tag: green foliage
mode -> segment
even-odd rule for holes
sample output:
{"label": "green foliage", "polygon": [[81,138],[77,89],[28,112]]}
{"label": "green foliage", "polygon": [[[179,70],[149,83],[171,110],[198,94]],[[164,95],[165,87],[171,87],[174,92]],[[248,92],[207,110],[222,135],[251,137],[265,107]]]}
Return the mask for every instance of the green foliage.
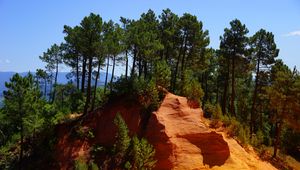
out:
{"label": "green foliage", "polygon": [[[153,11],[149,10],[136,20],[121,18],[122,28],[112,21],[104,22],[100,16],[92,13],[83,19],[79,25],[72,27],[64,26],[65,42],[60,45],[53,45],[39,58],[47,64],[45,70],[38,69],[34,78],[31,74],[25,77],[15,74],[6,85],[7,89],[4,93],[3,108],[0,109],[0,169],[13,169],[18,157],[17,149],[13,153],[11,148],[19,148],[21,136],[26,140],[38,143],[37,135],[41,137],[49,127],[50,131],[56,125],[67,120],[67,113],[88,113],[92,99],[98,107],[102,107],[112,95],[119,96],[129,96],[133,99],[138,100],[144,108],[143,116],[150,117],[152,111],[158,108],[160,97],[157,86],[161,86],[186,97],[190,100],[204,101],[204,111],[212,120],[213,127],[225,126],[229,135],[237,137],[242,144],[251,144],[257,147],[263,144],[268,146],[281,144],[281,150],[288,152],[299,150],[300,112],[300,78],[299,73],[295,68],[292,72],[281,60],[275,60],[279,51],[276,45],[274,36],[271,32],[261,29],[251,37],[247,37],[248,29],[237,19],[230,22],[230,28],[225,28],[224,33],[220,39],[220,49],[208,49],[209,42],[208,31],[203,29],[203,24],[193,15],[186,13],[179,17],[170,10],[166,8],[158,18]],[[130,138],[128,134],[128,129],[121,116],[117,114],[115,121],[118,131],[115,144],[112,152],[109,148],[95,147],[92,152],[106,153],[115,157],[102,164],[110,163],[119,168],[132,169],[151,169],[155,164],[153,147],[144,140],[136,137]],[[99,72],[105,65],[107,76],[111,60],[113,67],[109,93],[102,88],[92,89],[92,79],[98,79]],[[71,67],[70,77],[76,78],[76,88],[73,81],[67,84],[57,84],[58,65],[63,63]],[[91,139],[95,137],[92,130],[79,126],[74,129],[78,138]],[[126,75],[119,78],[114,82],[114,67],[121,63],[126,63]],[[75,164],[77,169],[97,169],[97,165],[92,162],[87,163],[80,159]],[[56,139],[50,139],[46,145],[54,145]],[[25,151],[28,156],[32,146],[26,146]],[[50,93],[52,97],[47,96],[47,83],[51,89]],[[129,66],[128,61],[133,61],[131,70]],[[220,103],[222,107],[215,105],[210,103]],[[131,71],[131,77],[127,76]],[[253,75],[257,76],[254,81]]]}
{"label": "green foliage", "polygon": [[76,170],[88,170],[88,165],[84,159],[82,158],[78,158],[80,159],[75,160],[75,167],[74,165],[75,169]]}
{"label": "green foliage", "polygon": [[58,84],[54,86],[55,98],[54,103],[59,110],[63,111],[67,114],[71,112],[81,112],[84,104],[83,99],[84,101],[84,98],[81,92],[77,90],[75,86],[73,84],[69,83],[67,84]]}
{"label": "green foliage", "polygon": [[16,168],[16,164],[18,159],[18,153],[11,151],[11,148],[15,147],[15,143],[20,139],[19,134],[15,134],[10,141],[6,142],[6,145],[4,145],[0,147],[0,169],[12,169]]}
{"label": "green foliage", "polygon": [[130,138],[128,134],[129,131],[125,122],[122,117],[118,112],[115,117],[114,122],[117,127],[116,142],[114,145],[115,151],[121,158],[122,159],[125,155],[128,148],[130,144],[131,139]]}
{"label": "green foliage", "polygon": [[142,78],[135,80],[133,85],[138,97],[140,103],[146,108],[153,107],[151,108],[155,109],[158,107],[159,101],[158,91],[154,81],[152,80],[148,81]]}
{"label": "green foliage", "polygon": [[125,77],[121,77],[115,84],[114,82],[114,88],[116,91],[118,95],[120,95],[125,94],[130,96],[135,99],[138,99],[138,102],[146,109],[150,110],[154,110],[158,107],[159,103],[159,94],[154,80],[153,79],[149,80],[143,78],[145,77],[136,78],[138,77],[131,77],[133,78],[127,80]]}
{"label": "green foliage", "polygon": [[147,142],[147,140],[143,139],[139,140],[135,135],[132,139],[132,147],[130,155],[133,157],[132,169],[139,169],[137,170],[144,169],[151,169],[155,167],[156,161],[154,158],[155,154],[155,151],[152,145]]}
{"label": "green foliage", "polygon": [[132,169],[132,166],[129,161],[127,161],[124,166],[124,168],[129,170]]}
{"label": "green foliage", "polygon": [[258,130],[255,135],[252,135],[251,142],[252,145],[256,147],[259,147],[263,144],[264,140],[264,135],[262,131],[260,130]]}
{"label": "green foliage", "polygon": [[153,75],[153,77],[156,83],[156,85],[163,87],[167,89],[170,87],[171,75],[171,70],[166,61],[164,60],[162,61],[158,61],[155,65]]}
{"label": "green foliage", "polygon": [[74,169],[77,170],[99,170],[99,168],[95,162],[93,161],[95,160],[90,160],[88,163],[83,157],[79,157],[79,158],[75,160],[74,165]]}
{"label": "green foliage", "polygon": [[[296,151],[295,148],[299,148],[300,142],[300,132],[298,132],[295,130],[291,128],[287,128],[283,133],[282,138],[282,144],[281,146],[284,151],[285,152],[290,154],[294,156],[295,155],[296,157],[297,153],[297,149]],[[299,154],[298,157],[299,159]]]}
{"label": "green foliage", "polygon": [[135,136],[132,138],[129,137],[128,132],[129,132],[126,124],[119,113],[116,116],[114,121],[118,129],[116,137],[116,141],[114,145],[114,164],[117,166],[121,166],[122,168],[129,169],[151,169],[155,166],[156,160],[154,160],[155,151],[152,145],[148,143],[146,139],[139,139]]}
{"label": "green foliage", "polygon": [[219,104],[215,105],[211,104],[212,103],[206,102],[204,107],[205,115],[208,117],[212,117],[214,119],[221,119],[221,118],[223,115],[221,108]]}
{"label": "green foliage", "polygon": [[180,94],[187,97],[189,99],[195,100],[199,102],[200,105],[202,98],[204,95],[204,93],[201,87],[201,84],[194,78],[191,70],[188,70],[184,72],[183,75],[182,81],[180,85],[181,86],[180,90]]}
{"label": "green foliage", "polygon": [[106,104],[109,98],[109,92],[105,92],[103,88],[100,87],[96,89],[96,95],[95,104],[97,107],[101,107],[105,105],[103,104]]}

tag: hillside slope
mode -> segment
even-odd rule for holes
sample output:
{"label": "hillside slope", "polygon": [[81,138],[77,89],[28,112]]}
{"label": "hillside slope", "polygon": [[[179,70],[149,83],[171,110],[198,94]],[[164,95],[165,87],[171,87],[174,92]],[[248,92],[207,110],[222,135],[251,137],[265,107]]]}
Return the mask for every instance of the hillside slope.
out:
{"label": "hillside slope", "polygon": [[95,136],[91,139],[74,137],[74,128],[79,124],[78,120],[69,124],[63,124],[58,127],[58,142],[56,146],[54,158],[56,163],[53,169],[73,169],[74,161],[80,157],[84,157],[88,161],[90,158],[90,151],[95,144],[99,144],[103,146],[111,146],[114,142],[116,128],[113,122],[115,115],[119,112],[122,116],[127,124],[130,131],[130,135],[136,134],[147,139],[156,148],[156,153],[155,157],[157,161],[155,169],[176,169],[180,170],[201,169],[266,169],[270,170],[275,169],[270,163],[261,161],[254,153],[248,153],[233,138],[228,138],[221,132],[216,132],[205,124],[205,120],[201,108],[191,107],[186,98],[167,93],[159,109],[151,115],[146,128],[143,125],[144,119],[141,115],[143,107],[136,101],[126,98],[126,96],[116,98],[112,100],[102,109],[96,111],[88,115],[80,125],[86,135],[90,129],[93,131]]}
{"label": "hillside slope", "polygon": [[206,126],[201,108],[192,108],[189,106],[186,98],[178,96],[168,93],[161,105],[158,111],[154,113],[150,119],[146,136],[150,143],[152,143],[156,149],[156,158],[158,161],[155,169],[218,169],[266,169],[270,170],[275,168],[269,163],[261,161],[254,153],[247,153],[233,138],[226,138],[224,134],[216,132]]}

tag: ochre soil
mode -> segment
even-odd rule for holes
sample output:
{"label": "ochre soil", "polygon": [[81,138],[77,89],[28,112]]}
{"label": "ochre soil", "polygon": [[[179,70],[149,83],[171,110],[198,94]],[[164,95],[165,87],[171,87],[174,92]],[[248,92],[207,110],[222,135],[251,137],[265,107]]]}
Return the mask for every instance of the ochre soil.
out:
{"label": "ochre soil", "polygon": [[95,144],[110,146],[113,144],[116,130],[113,120],[117,112],[120,113],[128,125],[130,131],[130,135],[136,134],[146,138],[155,147],[156,151],[155,157],[157,161],[155,169],[161,170],[166,169],[190,170],[205,169],[250,169],[269,170],[276,169],[270,163],[260,160],[254,151],[247,151],[241,146],[233,138],[229,138],[224,132],[218,132],[208,127],[201,108],[197,107],[197,104],[188,101],[185,97],[181,97],[170,93],[167,93],[159,109],[151,115],[146,127],[142,127],[144,120],[142,116],[143,107],[130,100],[125,96],[117,98],[110,102],[103,108],[89,114],[81,123],[82,129],[92,129],[95,137],[91,139],[80,139],[72,136],[72,129],[79,121],[61,125],[59,128],[58,143],[55,148],[55,159],[57,163],[56,169],[73,169],[74,162],[79,156],[90,160],[90,149]]}

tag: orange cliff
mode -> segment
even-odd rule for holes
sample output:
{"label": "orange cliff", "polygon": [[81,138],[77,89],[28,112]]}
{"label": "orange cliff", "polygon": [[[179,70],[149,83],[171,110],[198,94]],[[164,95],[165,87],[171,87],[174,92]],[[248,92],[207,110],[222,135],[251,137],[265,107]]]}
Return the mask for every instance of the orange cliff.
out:
{"label": "orange cliff", "polygon": [[186,170],[209,169],[253,169],[270,170],[275,169],[270,163],[262,161],[254,152],[250,153],[246,152],[234,139],[228,138],[221,132],[216,132],[205,124],[205,120],[201,108],[197,107],[191,107],[186,98],[167,93],[159,109],[152,114],[145,129],[144,125],[145,121],[141,114],[143,107],[136,101],[127,99],[126,96],[120,97],[112,100],[103,108],[89,114],[85,120],[81,122],[81,126],[87,129],[93,129],[95,136],[92,140],[82,140],[72,137],[72,128],[80,122],[76,121],[58,126],[58,143],[55,148],[55,155],[56,165],[54,169],[73,169],[74,161],[80,157],[90,158],[90,150],[94,144],[100,144],[104,146],[110,146],[114,141],[116,130],[113,120],[117,112],[119,112],[127,124],[131,135],[136,134],[143,136],[155,147],[156,151],[155,157],[157,161],[155,169],[159,170],[170,169]]}
{"label": "orange cliff", "polygon": [[203,113],[200,108],[192,108],[189,106],[186,98],[174,95],[175,94],[168,93],[157,112],[154,112],[149,121],[146,133],[146,137],[151,144],[153,144],[156,150],[156,158],[158,161],[155,168],[160,170],[167,169],[189,170],[204,169],[262,169],[269,170],[276,169],[270,163],[261,161],[255,154],[246,152],[234,139],[225,137],[224,133],[218,133],[208,128],[208,127],[204,122]]}

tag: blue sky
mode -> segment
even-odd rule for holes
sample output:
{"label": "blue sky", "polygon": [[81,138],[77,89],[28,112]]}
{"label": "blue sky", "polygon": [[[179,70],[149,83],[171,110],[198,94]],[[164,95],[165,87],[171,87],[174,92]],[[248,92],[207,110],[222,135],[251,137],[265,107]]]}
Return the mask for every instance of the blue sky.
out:
{"label": "blue sky", "polygon": [[[229,26],[229,22],[237,17],[240,21],[246,25],[249,30],[249,35],[252,35],[261,28],[263,28],[274,33],[277,45],[280,50],[279,58],[282,58],[287,65],[291,68],[295,66],[300,69],[300,1],[294,0],[254,0],[250,1],[234,0],[223,1],[219,0],[211,0],[207,1],[195,0],[129,0],[125,1],[111,0],[107,1],[101,0],[50,0],[46,1],[28,0],[0,0],[0,71],[17,71],[15,72],[33,71],[37,68],[43,68],[44,64],[37,58],[54,43],[59,43],[63,41],[64,34],[62,33],[64,25],[74,26],[80,23],[82,18],[92,12],[99,14],[105,20],[111,19],[118,22],[120,16],[136,19],[144,12],[150,9],[154,10],[158,16],[164,8],[169,8],[180,16],[186,12],[196,15],[204,24],[204,28],[209,30],[209,34],[211,41],[210,47],[219,48],[219,38],[223,33],[224,28]],[[62,68],[62,71],[67,71],[67,68]],[[119,68],[119,72],[123,72]]]}

